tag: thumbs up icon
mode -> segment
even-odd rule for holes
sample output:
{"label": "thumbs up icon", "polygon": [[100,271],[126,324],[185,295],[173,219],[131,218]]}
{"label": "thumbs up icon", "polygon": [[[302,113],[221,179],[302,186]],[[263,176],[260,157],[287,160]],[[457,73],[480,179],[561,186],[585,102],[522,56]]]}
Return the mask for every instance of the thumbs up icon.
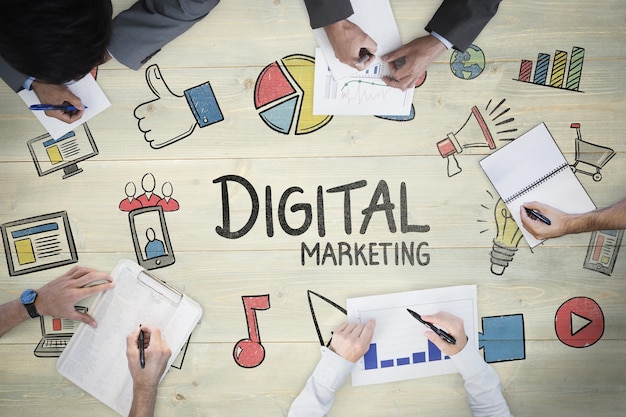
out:
{"label": "thumbs up icon", "polygon": [[209,82],[185,90],[183,95],[178,95],[172,92],[165,82],[158,65],[152,64],[146,70],[146,79],[148,86],[156,97],[137,106],[134,111],[134,115],[138,122],[138,129],[144,133],[145,140],[155,149],[161,148],[171,144],[192,134],[197,126],[201,128],[224,120],[223,116]]}

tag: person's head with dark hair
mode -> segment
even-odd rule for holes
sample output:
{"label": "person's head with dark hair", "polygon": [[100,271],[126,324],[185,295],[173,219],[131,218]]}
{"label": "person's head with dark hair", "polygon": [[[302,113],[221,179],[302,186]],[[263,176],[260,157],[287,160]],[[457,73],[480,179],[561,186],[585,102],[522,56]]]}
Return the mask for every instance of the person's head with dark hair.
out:
{"label": "person's head with dark hair", "polygon": [[107,47],[111,38],[112,16],[111,0],[0,0],[0,55],[18,71],[42,81],[58,84],[81,78],[104,61]]}

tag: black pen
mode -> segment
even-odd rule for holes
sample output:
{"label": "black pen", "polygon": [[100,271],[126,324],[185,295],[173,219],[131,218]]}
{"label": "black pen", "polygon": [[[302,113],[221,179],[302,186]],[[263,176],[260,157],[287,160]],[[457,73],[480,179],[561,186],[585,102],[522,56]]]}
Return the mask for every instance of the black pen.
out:
{"label": "black pen", "polygon": [[140,330],[139,337],[138,336],[139,354],[140,365],[141,369],[145,369],[145,359],[144,338],[144,334],[143,330]]}
{"label": "black pen", "polygon": [[539,220],[547,225],[551,225],[551,221],[545,216],[541,214],[537,211],[529,208],[524,207],[526,211],[526,212],[529,216],[533,216]]}
{"label": "black pen", "polygon": [[456,343],[456,339],[448,333],[437,327],[431,323],[423,320],[419,314],[409,309],[406,310],[416,319],[423,324],[428,327],[434,332],[447,342],[453,345],[457,344]]}

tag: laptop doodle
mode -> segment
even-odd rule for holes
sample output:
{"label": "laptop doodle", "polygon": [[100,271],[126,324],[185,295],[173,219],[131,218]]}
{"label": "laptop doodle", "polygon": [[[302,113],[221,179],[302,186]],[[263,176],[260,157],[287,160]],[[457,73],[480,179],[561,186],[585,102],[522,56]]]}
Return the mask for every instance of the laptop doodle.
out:
{"label": "laptop doodle", "polygon": [[[51,316],[40,316],[40,321],[42,338],[34,351],[35,356],[40,357],[59,357],[80,323],[79,321]],[[89,308],[82,306],[76,306],[77,310],[82,313],[86,313]]]}

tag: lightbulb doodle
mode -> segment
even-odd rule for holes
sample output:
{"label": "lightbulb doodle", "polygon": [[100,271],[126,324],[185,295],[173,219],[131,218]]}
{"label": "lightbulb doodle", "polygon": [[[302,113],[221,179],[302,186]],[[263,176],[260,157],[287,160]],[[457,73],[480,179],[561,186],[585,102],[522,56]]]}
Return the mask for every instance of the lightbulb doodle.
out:
{"label": "lightbulb doodle", "polygon": [[[516,252],[517,252],[519,243],[523,235],[521,231],[503,200],[499,197],[493,209],[481,203],[482,208],[492,211],[497,229],[496,234],[493,240],[493,245],[490,253],[491,267],[491,272],[495,275],[501,276],[512,261]],[[487,190],[487,194],[494,200],[493,194]],[[486,220],[478,219],[478,223],[486,223]],[[491,229],[487,228],[480,231],[481,234]]]}
{"label": "lightbulb doodle", "polygon": [[496,105],[493,99],[488,102],[484,110],[486,118],[476,105],[472,107],[465,121],[457,131],[448,133],[446,138],[439,141],[436,145],[442,158],[446,158],[447,166],[447,176],[451,177],[463,172],[456,157],[466,149],[479,148],[487,148],[493,151],[496,147],[496,141],[505,142],[514,140],[513,135],[517,132],[517,128],[509,124],[515,121],[515,117],[506,117],[511,108],[505,105],[506,99],[502,99]]}

